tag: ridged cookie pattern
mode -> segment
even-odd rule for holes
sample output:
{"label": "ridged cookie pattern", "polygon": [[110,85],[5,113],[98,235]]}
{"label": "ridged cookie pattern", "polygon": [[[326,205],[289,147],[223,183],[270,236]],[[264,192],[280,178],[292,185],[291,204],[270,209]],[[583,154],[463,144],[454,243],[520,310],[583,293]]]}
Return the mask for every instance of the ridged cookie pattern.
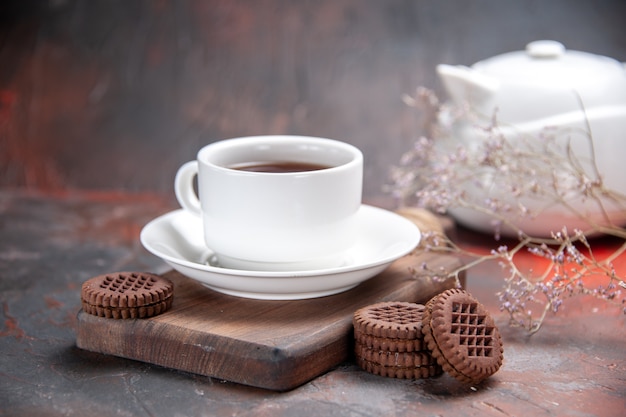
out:
{"label": "ridged cookie pattern", "polygon": [[361,368],[368,372],[387,377],[410,379],[416,379],[436,376],[442,373],[442,369],[428,351],[424,350],[425,346],[421,329],[424,306],[420,304],[405,302],[382,302],[362,308],[355,313],[353,318],[355,347],[354,351],[357,362]]}
{"label": "ridged cookie pattern", "polygon": [[92,278],[83,283],[81,290],[81,301],[83,310],[90,314],[108,318],[146,318],[162,313],[171,307],[173,298],[173,283],[169,280],[158,275],[144,272],[118,272],[101,275]]}
{"label": "ridged cookie pattern", "polygon": [[82,302],[82,307],[85,312],[89,314],[101,317],[117,319],[136,319],[152,317],[167,311],[171,306],[173,300],[171,296],[165,301],[160,302],[150,305],[138,307],[118,308],[108,308],[87,304],[89,303]]}
{"label": "ridged cookie pattern", "polygon": [[462,382],[477,384],[497,371],[501,366],[503,359],[503,348],[500,334],[492,318],[482,304],[464,290],[452,289],[444,292],[430,300],[425,307],[423,328],[424,340],[432,354],[445,371]]}
{"label": "ridged cookie pattern", "polygon": [[442,368],[437,364],[418,367],[403,367],[387,366],[372,362],[370,362],[362,358],[357,358],[357,364],[364,370],[370,373],[380,376],[403,379],[421,379],[433,377],[440,375],[442,372]]}
{"label": "ridged cookie pattern", "polygon": [[354,315],[353,321],[355,332],[382,338],[395,339],[412,339],[421,338],[422,316],[424,310],[424,306],[420,304],[405,302],[381,302],[358,310]]}
{"label": "ridged cookie pattern", "polygon": [[369,362],[377,363],[384,366],[407,367],[416,367],[436,365],[436,361],[428,351],[408,352],[396,352],[377,349],[357,343],[355,345],[355,355]]}
{"label": "ridged cookie pattern", "polygon": [[378,337],[360,332],[355,330],[354,334],[354,338],[357,343],[377,349],[398,352],[408,352],[421,351],[426,349],[426,346],[423,340],[423,337],[419,337],[414,339],[395,339],[382,337]]}

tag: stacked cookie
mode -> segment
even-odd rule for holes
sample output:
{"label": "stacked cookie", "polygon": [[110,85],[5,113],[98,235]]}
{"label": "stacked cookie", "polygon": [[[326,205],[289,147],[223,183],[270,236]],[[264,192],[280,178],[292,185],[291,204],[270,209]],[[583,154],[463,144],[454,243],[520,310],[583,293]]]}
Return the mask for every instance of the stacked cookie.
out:
{"label": "stacked cookie", "polygon": [[89,314],[102,317],[118,319],[137,318],[146,318],[155,316],[166,311],[172,305],[173,297],[173,283],[164,277],[154,274],[142,272],[118,272],[94,277],[84,282],[81,289],[81,302],[83,310]]}
{"label": "stacked cookie", "polygon": [[426,347],[423,336],[422,327],[423,314],[425,309],[423,305],[405,302],[382,302],[359,310],[355,313],[354,318],[355,353],[359,366],[367,371],[378,375],[399,378],[412,379],[432,377],[441,374],[442,370]]}
{"label": "stacked cookie", "polygon": [[450,289],[432,298],[426,305],[402,302],[387,302],[375,304],[358,310],[354,315],[355,356],[359,366],[369,372],[383,376],[414,379],[436,376],[445,371],[460,381],[466,383],[477,384],[497,371],[502,364],[503,354],[501,336],[492,318],[483,305],[467,292],[459,289]]}

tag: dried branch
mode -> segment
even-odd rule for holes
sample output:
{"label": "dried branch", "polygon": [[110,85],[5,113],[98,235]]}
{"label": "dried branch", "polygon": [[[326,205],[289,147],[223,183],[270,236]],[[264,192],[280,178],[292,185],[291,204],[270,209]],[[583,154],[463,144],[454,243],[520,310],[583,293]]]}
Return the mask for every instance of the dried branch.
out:
{"label": "dried branch", "polygon": [[[420,87],[415,97],[405,97],[405,103],[420,110],[430,124],[426,130],[428,135],[420,137],[411,149],[403,155],[398,166],[392,168],[390,192],[404,205],[426,208],[441,214],[454,209],[466,209],[489,216],[497,240],[502,230],[514,231],[519,241],[511,248],[502,245],[487,255],[466,250],[441,235],[424,235],[426,251],[464,255],[470,261],[441,277],[441,271],[428,271],[426,266],[416,273],[446,278],[459,276],[461,272],[484,262],[499,262],[503,271],[503,289],[497,293],[502,311],[508,312],[511,324],[522,327],[533,333],[539,330],[549,312],[556,313],[567,298],[583,295],[590,295],[625,308],[626,300],[622,291],[626,286],[625,278],[616,273],[612,263],[626,252],[626,229],[611,222],[607,205],[626,211],[626,196],[606,187],[595,160],[595,152],[589,126],[584,129],[545,129],[537,136],[515,134],[515,142],[508,139],[505,130],[499,124],[495,113],[487,125],[482,123],[483,139],[469,143],[451,139],[451,134],[440,122],[440,102],[431,91]],[[518,224],[520,220],[537,218],[544,208],[556,206],[588,225],[585,230],[558,230],[548,237],[529,236]],[[624,241],[614,252],[602,259],[597,258],[587,237],[596,234],[613,236]],[[548,261],[546,269],[538,272],[519,270],[514,258],[522,250]],[[584,157],[576,152],[572,142],[585,140],[590,152]],[[467,119],[471,116],[467,109],[447,110],[446,114]],[[595,218],[586,213],[591,204],[601,214]],[[498,189],[499,193],[490,193],[490,189]],[[587,204],[582,210],[580,202]]]}

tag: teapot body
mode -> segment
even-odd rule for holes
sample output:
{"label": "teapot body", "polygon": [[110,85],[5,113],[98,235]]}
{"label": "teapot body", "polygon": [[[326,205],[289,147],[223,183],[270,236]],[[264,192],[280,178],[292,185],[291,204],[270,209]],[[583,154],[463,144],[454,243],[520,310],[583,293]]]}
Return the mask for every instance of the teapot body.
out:
{"label": "teapot body", "polygon": [[[510,192],[511,185],[499,166],[486,167],[475,180],[467,184],[465,192],[469,199],[479,205],[486,200],[498,201],[507,206],[524,208],[523,212],[512,210],[506,214],[506,219],[513,227],[503,227],[502,234],[514,235],[517,229],[534,236],[549,236],[563,228],[587,230],[599,225],[622,225],[626,223],[626,175],[623,167],[626,163],[626,71],[624,65],[612,59],[575,51],[566,51],[561,44],[550,41],[539,41],[528,45],[525,52],[512,52],[474,64],[471,68],[440,65],[437,69],[451,99],[446,110],[440,116],[440,125],[449,132],[450,146],[461,145],[470,152],[483,152],[482,145],[497,134],[522,154],[538,154],[537,169],[524,173],[532,178],[516,178],[518,182],[536,182],[544,192],[529,192],[519,196]],[[457,208],[449,211],[459,222],[473,229],[489,232],[494,230],[493,218],[477,210]],[[552,145],[550,152],[554,152],[551,161],[542,161],[542,147],[547,137]],[[583,189],[590,184],[595,185],[595,189]]]}
{"label": "teapot body", "polygon": [[[444,111],[440,117],[440,125],[449,132],[442,144],[450,153],[460,144],[471,157],[480,159],[489,150],[490,142],[497,138],[516,151],[508,151],[507,158],[514,160],[519,153],[518,167],[504,167],[497,164],[481,166],[475,176],[463,183],[465,200],[474,206],[485,206],[485,201],[496,202],[501,209],[498,213],[506,217],[506,222],[498,225],[498,233],[505,236],[516,237],[519,229],[530,236],[547,237],[565,228],[571,232],[576,229],[584,231],[607,225],[622,226],[626,221],[626,111],[615,121],[615,114],[599,114],[591,120],[580,117],[561,118],[557,123],[553,118],[548,126],[540,122],[524,124],[521,129],[516,126],[495,125],[454,119]],[[448,211],[460,224],[480,232],[493,233],[495,229],[494,217],[472,208],[453,207]],[[590,125],[594,137],[588,134]],[[537,156],[535,160],[529,161],[533,154]],[[514,191],[526,187],[522,192]]]}

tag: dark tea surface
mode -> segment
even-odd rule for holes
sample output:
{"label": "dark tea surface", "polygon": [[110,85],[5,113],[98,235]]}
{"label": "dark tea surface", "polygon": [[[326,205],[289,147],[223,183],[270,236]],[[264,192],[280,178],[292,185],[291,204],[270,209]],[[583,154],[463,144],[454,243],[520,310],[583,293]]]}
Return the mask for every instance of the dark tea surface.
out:
{"label": "dark tea surface", "polygon": [[242,163],[229,166],[229,168],[243,171],[273,173],[287,173],[313,171],[330,168],[330,166],[318,164],[302,162],[282,161],[269,161],[267,162],[256,162]]}

